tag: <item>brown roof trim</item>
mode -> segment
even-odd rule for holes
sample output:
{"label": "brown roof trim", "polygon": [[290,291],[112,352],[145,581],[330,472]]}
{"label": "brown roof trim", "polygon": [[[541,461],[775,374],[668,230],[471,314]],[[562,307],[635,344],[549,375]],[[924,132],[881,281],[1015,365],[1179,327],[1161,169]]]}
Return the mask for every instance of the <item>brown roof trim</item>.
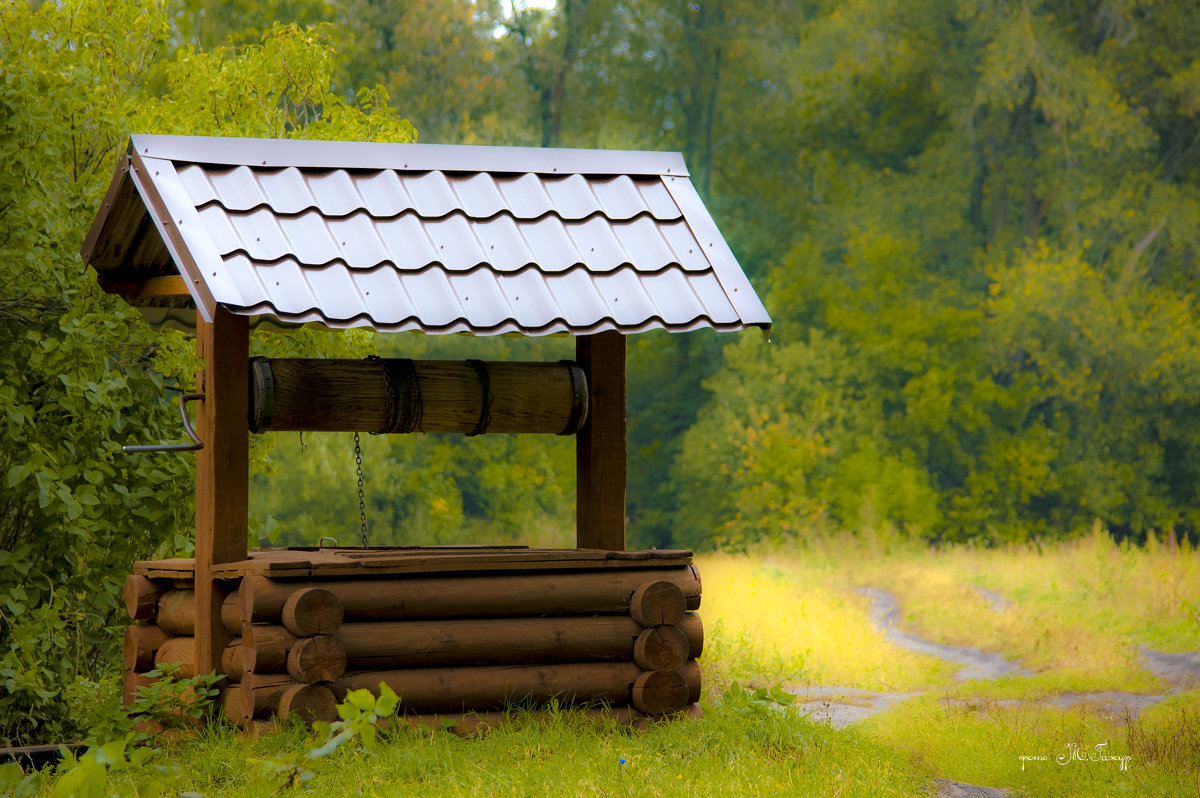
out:
{"label": "brown roof trim", "polygon": [[122,179],[128,179],[129,163],[129,158],[127,154],[122,154],[118,159],[114,169],[114,173],[100,207],[80,249],[80,256],[85,263],[90,262],[94,250],[112,211],[114,203],[120,191]]}
{"label": "brown roof trim", "polygon": [[195,163],[326,169],[399,169],[411,171],[498,172],[552,174],[688,176],[681,153],[659,152],[452,145],[262,139],[152,135],[131,136],[130,146],[139,156]]}

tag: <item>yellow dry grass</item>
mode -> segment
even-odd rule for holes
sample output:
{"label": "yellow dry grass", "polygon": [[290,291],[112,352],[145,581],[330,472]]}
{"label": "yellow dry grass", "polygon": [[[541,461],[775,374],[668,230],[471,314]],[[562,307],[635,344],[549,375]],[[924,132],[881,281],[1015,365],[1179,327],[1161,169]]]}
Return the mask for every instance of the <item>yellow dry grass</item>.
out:
{"label": "yellow dry grass", "polygon": [[847,686],[876,690],[896,690],[945,683],[953,669],[943,663],[890,645],[864,612],[865,602],[841,573],[806,564],[803,559],[779,555],[766,558],[717,554],[699,557],[697,562],[703,581],[703,614],[705,625],[705,661],[717,665],[708,669],[709,683],[721,688],[729,679]]}
{"label": "yellow dry grass", "polygon": [[950,683],[954,667],[928,656],[913,653],[888,642],[868,617],[869,602],[855,590],[866,585],[884,590],[898,598],[904,631],[936,642],[1003,653],[1035,676],[989,683],[988,690],[1019,694],[1118,689],[1144,693],[1162,689],[1165,685],[1143,668],[1137,648],[1142,644],[1168,653],[1200,649],[1200,553],[1185,544],[1136,547],[1116,543],[1099,527],[1088,538],[1046,546],[1034,544],[994,548],[959,546],[932,549],[888,535],[848,535],[779,545],[747,555],[713,554],[697,558],[704,585],[704,614],[709,660],[721,663],[716,681],[750,678],[884,690],[910,690]]}

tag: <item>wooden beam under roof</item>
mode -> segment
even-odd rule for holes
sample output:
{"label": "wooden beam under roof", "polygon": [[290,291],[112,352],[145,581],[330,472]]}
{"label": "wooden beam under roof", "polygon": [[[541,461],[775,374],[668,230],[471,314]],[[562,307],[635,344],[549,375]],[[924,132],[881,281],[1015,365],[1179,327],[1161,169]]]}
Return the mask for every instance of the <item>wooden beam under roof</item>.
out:
{"label": "wooden beam under roof", "polygon": [[141,283],[136,295],[136,299],[146,299],[168,297],[191,296],[186,283],[182,276],[175,274],[148,278]]}

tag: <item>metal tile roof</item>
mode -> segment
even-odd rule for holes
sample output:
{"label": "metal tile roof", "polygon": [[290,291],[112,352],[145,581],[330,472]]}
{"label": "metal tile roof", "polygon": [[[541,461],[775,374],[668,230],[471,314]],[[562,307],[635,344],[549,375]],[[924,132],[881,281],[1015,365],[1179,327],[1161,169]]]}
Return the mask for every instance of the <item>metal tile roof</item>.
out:
{"label": "metal tile roof", "polygon": [[[81,253],[107,289],[124,295],[131,303],[175,317],[192,302],[207,319],[218,304],[242,315],[266,316],[288,325],[316,322],[332,327],[368,326],[384,331],[550,334],[667,329],[770,327],[769,317],[693,187],[679,154],[662,153],[158,136],[134,136]],[[182,274],[189,295],[147,289],[149,278]]]}

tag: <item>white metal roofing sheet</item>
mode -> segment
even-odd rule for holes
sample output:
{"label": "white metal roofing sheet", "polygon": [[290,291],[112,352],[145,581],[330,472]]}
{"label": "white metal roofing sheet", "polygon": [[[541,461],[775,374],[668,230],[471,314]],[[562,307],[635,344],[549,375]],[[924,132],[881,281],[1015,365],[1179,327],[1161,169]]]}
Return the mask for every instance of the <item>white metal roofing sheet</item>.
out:
{"label": "white metal roofing sheet", "polygon": [[619,330],[767,327],[771,321],[692,186],[678,154],[137,136],[131,140],[132,178],[202,313],[209,316],[216,303],[247,315],[270,315],[285,323],[320,322],[332,327],[371,326],[383,330],[538,334]]}

